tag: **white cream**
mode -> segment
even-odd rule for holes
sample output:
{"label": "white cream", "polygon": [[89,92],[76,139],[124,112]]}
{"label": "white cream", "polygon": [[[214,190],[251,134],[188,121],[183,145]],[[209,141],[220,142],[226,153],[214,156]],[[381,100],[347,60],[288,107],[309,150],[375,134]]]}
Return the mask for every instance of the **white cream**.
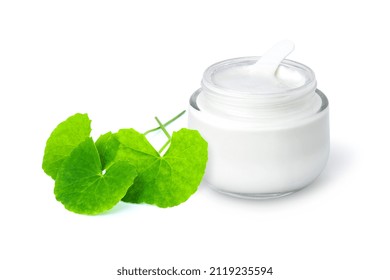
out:
{"label": "white cream", "polygon": [[217,63],[206,69],[202,82],[202,88],[195,92],[191,98],[189,112],[189,127],[199,130],[202,135],[209,143],[209,158],[204,182],[215,189],[228,194],[247,197],[262,198],[281,196],[294,192],[308,185],[320,174],[326,163],[329,151],[328,102],[324,94],[317,90],[315,75],[311,69],[299,63],[284,59],[293,49],[291,42],[280,42],[262,57],[248,57],[232,59]]}

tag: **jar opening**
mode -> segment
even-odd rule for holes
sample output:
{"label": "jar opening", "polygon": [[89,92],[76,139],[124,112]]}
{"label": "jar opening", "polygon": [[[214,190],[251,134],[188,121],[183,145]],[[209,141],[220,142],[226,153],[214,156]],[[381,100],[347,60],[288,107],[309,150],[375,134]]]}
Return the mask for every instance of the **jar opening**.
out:
{"label": "jar opening", "polygon": [[223,91],[224,94],[229,93],[243,94],[270,95],[280,94],[288,92],[298,91],[303,88],[315,88],[316,84],[315,74],[310,68],[300,63],[286,59],[283,60],[275,74],[275,81],[270,81],[269,77],[262,77],[257,73],[253,67],[257,61],[262,57],[254,56],[252,57],[245,57],[229,59],[213,64],[204,71],[202,82],[202,87],[211,89],[216,92]]}
{"label": "jar opening", "polygon": [[231,59],[216,63],[206,69],[203,76],[202,83],[202,91],[199,97],[198,106],[202,109],[223,116],[234,117],[257,120],[262,119],[294,117],[301,115],[314,114],[321,106],[321,98],[315,93],[316,87],[316,81],[314,73],[309,67],[294,61],[284,59],[276,71],[275,75],[269,76],[261,76],[253,67],[260,57],[243,57]]}

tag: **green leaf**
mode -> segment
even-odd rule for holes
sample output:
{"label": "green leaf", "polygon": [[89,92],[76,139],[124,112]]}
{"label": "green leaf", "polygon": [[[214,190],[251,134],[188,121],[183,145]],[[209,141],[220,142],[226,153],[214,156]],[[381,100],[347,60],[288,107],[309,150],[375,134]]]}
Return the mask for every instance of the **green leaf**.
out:
{"label": "green leaf", "polygon": [[90,135],[91,129],[91,122],[87,114],[79,114],[79,113],[70,117],[66,120],[58,125],[51,134],[47,141],[44,153],[42,167],[45,172],[54,179],[56,179],[57,173],[63,161],[69,156],[73,149],[86,139]]}
{"label": "green leaf", "polygon": [[137,175],[135,167],[126,161],[117,161],[103,172],[97,148],[91,138],[87,138],[84,142],[80,143],[63,163],[57,175],[54,192],[57,199],[69,210],[81,214],[89,214],[91,215],[98,214],[110,209],[122,199],[133,182]]}
{"label": "green leaf", "polygon": [[108,133],[101,135],[96,142],[96,146],[98,150],[103,169],[105,169],[110,165],[108,164],[113,163],[114,160],[120,143],[119,142],[114,136],[113,132],[108,132]]}
{"label": "green leaf", "polygon": [[122,200],[126,202],[155,204],[160,207],[170,207],[178,205],[188,199],[197,189],[204,174],[207,160],[207,143],[201,136],[198,131],[185,129],[173,133],[170,147],[163,157],[161,156],[148,141],[144,135],[139,133],[133,129],[122,129],[115,136],[120,143],[116,155],[115,160],[127,160],[135,165],[139,174],[134,183]]}

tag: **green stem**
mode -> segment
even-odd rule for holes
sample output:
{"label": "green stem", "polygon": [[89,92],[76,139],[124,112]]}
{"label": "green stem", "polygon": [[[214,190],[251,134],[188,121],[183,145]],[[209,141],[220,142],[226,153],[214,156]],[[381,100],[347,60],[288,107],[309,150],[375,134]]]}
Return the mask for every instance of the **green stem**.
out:
{"label": "green stem", "polygon": [[162,129],[164,133],[167,137],[170,141],[171,140],[171,136],[170,135],[163,124],[161,122],[158,118],[159,117],[155,117],[155,119],[158,123],[160,128]]}
{"label": "green stem", "polygon": [[[183,111],[179,114],[167,122],[163,125],[164,127],[167,126],[176,120],[183,115],[186,111],[185,109],[184,111]],[[147,134],[158,130],[161,129],[161,126],[154,128],[149,130],[144,133],[144,135],[148,135]]]}
{"label": "green stem", "polygon": [[160,155],[163,152],[166,147],[170,144],[171,140],[171,136],[168,132],[165,127],[162,123],[158,118],[159,117],[155,117],[155,119],[158,123],[159,124],[159,128],[163,131],[166,136],[167,136],[168,140],[159,151]]}
{"label": "green stem", "polygon": [[159,153],[160,155],[169,144],[170,144],[171,140],[169,139],[162,147],[159,151]]}

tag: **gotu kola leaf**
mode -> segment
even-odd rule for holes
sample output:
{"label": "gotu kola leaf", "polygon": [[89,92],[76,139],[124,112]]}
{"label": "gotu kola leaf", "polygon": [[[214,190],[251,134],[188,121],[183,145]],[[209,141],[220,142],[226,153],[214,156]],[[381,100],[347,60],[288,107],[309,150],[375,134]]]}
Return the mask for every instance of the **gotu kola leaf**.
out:
{"label": "gotu kola leaf", "polygon": [[45,172],[54,179],[56,179],[57,173],[64,160],[69,156],[73,149],[86,139],[90,135],[91,129],[91,120],[89,119],[87,114],[81,114],[77,113],[61,123],[54,129],[47,141],[44,153],[42,167]]}
{"label": "gotu kola leaf", "polygon": [[126,161],[116,161],[103,172],[97,148],[91,138],[87,138],[84,142],[80,143],[64,161],[57,175],[54,192],[57,199],[69,210],[77,213],[95,215],[110,209],[122,199],[133,182],[137,175],[135,167]]}
{"label": "gotu kola leaf", "polygon": [[[143,134],[141,134],[133,129],[123,129],[114,135],[116,140],[120,143],[116,152],[114,161],[121,160],[127,160],[136,166],[138,175],[132,186],[122,200],[126,202],[155,204],[160,207],[170,207],[178,205],[188,199],[197,189],[204,174],[207,160],[207,143],[201,136],[198,131],[183,128],[177,132],[173,132],[170,147],[163,157],[156,151]],[[110,154],[111,158],[107,160],[112,160],[114,154]]]}
{"label": "gotu kola leaf", "polygon": [[107,168],[109,164],[113,163],[120,143],[119,142],[114,136],[113,132],[108,132],[108,133],[101,135],[96,142],[96,146],[99,153],[100,158],[102,166],[103,169]]}

